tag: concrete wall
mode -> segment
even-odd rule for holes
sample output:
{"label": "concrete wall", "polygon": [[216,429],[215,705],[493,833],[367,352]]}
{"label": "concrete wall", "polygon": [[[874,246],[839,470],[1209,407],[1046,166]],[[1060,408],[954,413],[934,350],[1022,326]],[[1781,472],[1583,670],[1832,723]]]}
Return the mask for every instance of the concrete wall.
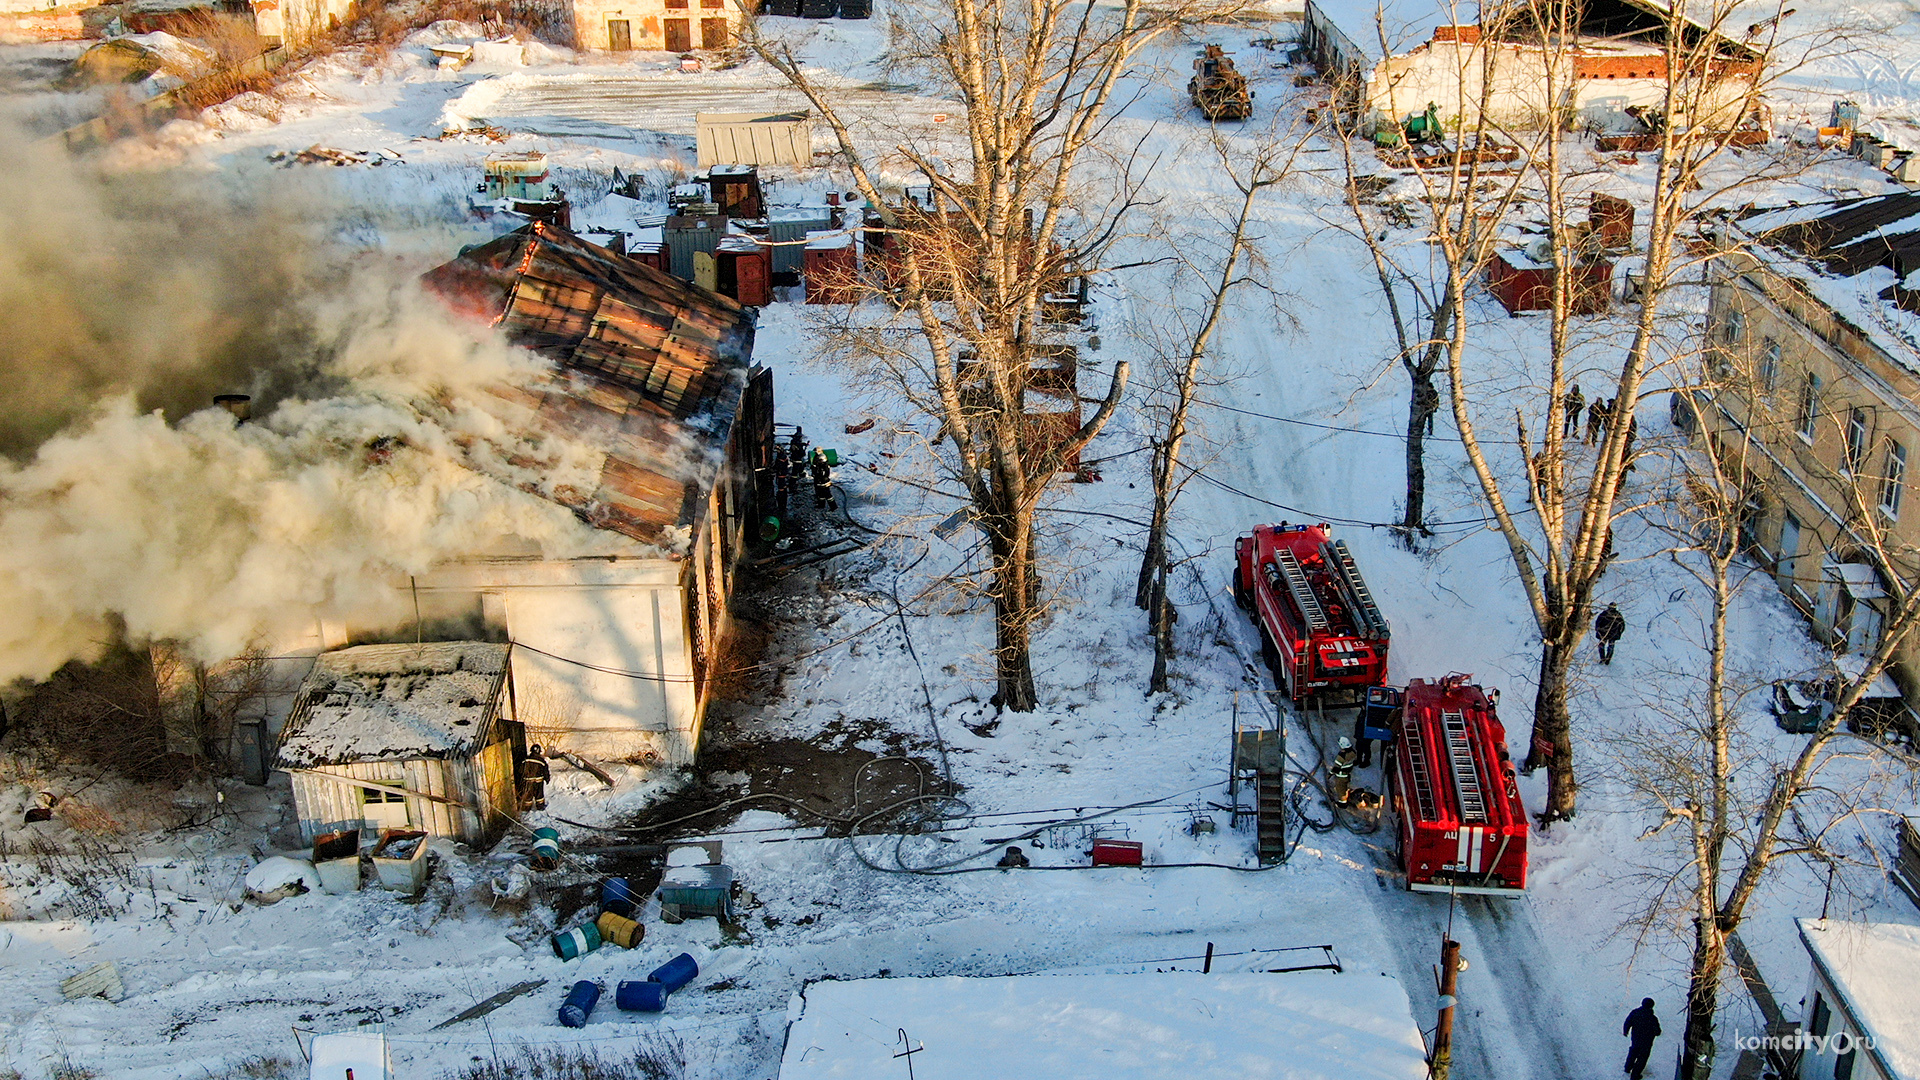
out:
{"label": "concrete wall", "polygon": [[[1748,253],[1731,252],[1716,260],[1707,327],[1710,360],[1723,387],[1704,410],[1703,423],[1712,447],[1733,473],[1743,476],[1752,508],[1746,536],[1759,555],[1771,565],[1781,590],[1810,617],[1816,635],[1831,643],[1850,642],[1847,652],[1870,650],[1872,622],[1885,614],[1886,601],[1856,602],[1824,569],[1828,563],[1871,561],[1875,535],[1894,562],[1884,568],[1910,582],[1920,578],[1913,553],[1920,544],[1920,494],[1912,490],[1920,456],[1920,377],[1881,350],[1872,338]],[[1887,508],[1889,454],[1896,445],[1909,454],[1895,509]],[[1914,648],[1908,645],[1896,657],[1893,675],[1914,702]],[[1815,414],[1809,425],[1804,408],[1808,376],[1818,379]],[[1862,451],[1855,460],[1849,443]]]}
{"label": "concrete wall", "polygon": [[256,28],[260,36],[294,46],[303,45],[349,21],[354,15],[354,0],[253,0]]}
{"label": "concrete wall", "polygon": [[[1489,118],[1503,127],[1536,128],[1556,103],[1573,111],[1575,124],[1610,130],[1626,130],[1632,123],[1623,110],[1628,106],[1658,106],[1666,95],[1665,58],[1657,53],[1597,54],[1574,50],[1553,59],[1557,70],[1548,73],[1549,54],[1537,47],[1436,39],[1409,52],[1380,62],[1368,77],[1364,104],[1381,118],[1402,119],[1435,103],[1448,126],[1474,124],[1485,91]],[[1702,93],[1697,122],[1710,127],[1729,127],[1736,123],[1751,80],[1744,74],[1732,74]]]}
{"label": "concrete wall", "polygon": [[443,605],[476,602],[483,606],[489,623],[515,643],[511,661],[516,714],[527,726],[527,741],[613,759],[648,753],[677,765],[693,760],[700,710],[682,562],[665,559],[624,558],[563,561],[505,560],[458,563],[417,579],[422,597]]}

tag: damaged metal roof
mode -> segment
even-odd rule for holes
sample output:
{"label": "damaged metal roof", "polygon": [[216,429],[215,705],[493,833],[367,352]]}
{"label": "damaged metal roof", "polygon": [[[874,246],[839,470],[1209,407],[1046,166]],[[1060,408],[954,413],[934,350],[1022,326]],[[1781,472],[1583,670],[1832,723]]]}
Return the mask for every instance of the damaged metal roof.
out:
{"label": "damaged metal roof", "polygon": [[465,757],[490,744],[507,670],[509,645],[480,642],[431,642],[423,644],[386,644],[359,646],[322,654],[303,683],[285,728],[275,764],[276,769],[302,769],[364,761]]}
{"label": "damaged metal roof", "polygon": [[510,341],[557,362],[557,375],[529,388],[499,387],[494,393],[509,405],[509,421],[526,431],[573,438],[607,449],[596,490],[545,492],[600,528],[676,550],[685,543],[685,527],[694,525],[719,469],[749,368],[754,326],[752,314],[733,300],[685,282],[548,224],[537,222],[470,249],[424,276],[424,283],[458,311],[500,327]]}

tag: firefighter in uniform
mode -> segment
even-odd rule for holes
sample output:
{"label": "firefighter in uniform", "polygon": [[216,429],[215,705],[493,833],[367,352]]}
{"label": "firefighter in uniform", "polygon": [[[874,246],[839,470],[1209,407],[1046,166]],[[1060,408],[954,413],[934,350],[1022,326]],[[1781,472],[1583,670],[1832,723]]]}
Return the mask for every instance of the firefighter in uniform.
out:
{"label": "firefighter in uniform", "polygon": [[520,762],[518,773],[520,792],[521,810],[542,810],[546,808],[545,786],[550,777],[550,767],[538,744],[529,747],[527,756]]}
{"label": "firefighter in uniform", "polygon": [[817,448],[812,451],[810,462],[813,497],[813,502],[816,507],[834,508],[835,504],[832,486],[832,471],[824,450]]}

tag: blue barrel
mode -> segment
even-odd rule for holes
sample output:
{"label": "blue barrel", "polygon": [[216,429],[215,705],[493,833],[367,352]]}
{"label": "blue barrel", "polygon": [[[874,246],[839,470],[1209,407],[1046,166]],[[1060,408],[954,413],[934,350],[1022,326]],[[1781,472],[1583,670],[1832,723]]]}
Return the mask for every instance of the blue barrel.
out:
{"label": "blue barrel", "polygon": [[621,1011],[660,1012],[665,1010],[669,992],[662,983],[651,980],[631,980],[618,982],[616,989],[616,1005]]}
{"label": "blue barrel", "polygon": [[620,876],[604,880],[601,889],[601,910],[632,920],[640,905],[640,898],[633,893],[627,879]]}
{"label": "blue barrel", "polygon": [[593,923],[586,923],[568,930],[554,934],[552,940],[554,951],[562,960],[570,960],[594,951],[601,947],[603,941],[598,927]]}
{"label": "blue barrel", "polygon": [[559,1020],[562,1025],[571,1028],[584,1027],[601,993],[601,987],[593,981],[583,980],[573,985],[559,1011]]}
{"label": "blue barrel", "polygon": [[542,827],[534,831],[534,840],[531,851],[530,862],[536,869],[547,870],[555,868],[559,861],[560,844],[558,830],[550,827]]}
{"label": "blue barrel", "polygon": [[683,953],[656,969],[648,976],[648,980],[662,985],[667,993],[675,992],[690,983],[698,974],[698,964],[690,954]]}

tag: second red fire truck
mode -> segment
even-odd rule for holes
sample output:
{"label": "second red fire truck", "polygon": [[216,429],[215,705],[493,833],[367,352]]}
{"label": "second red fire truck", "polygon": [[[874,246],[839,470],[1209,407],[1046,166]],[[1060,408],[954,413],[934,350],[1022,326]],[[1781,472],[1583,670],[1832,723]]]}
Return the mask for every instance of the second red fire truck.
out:
{"label": "second red fire truck", "polygon": [[1518,896],[1526,885],[1528,821],[1493,700],[1467,675],[1455,674],[1436,681],[1413,679],[1403,692],[1381,686],[1368,702],[1388,704],[1397,696],[1399,711],[1387,765],[1391,803],[1397,822],[1402,860],[1410,890]]}

